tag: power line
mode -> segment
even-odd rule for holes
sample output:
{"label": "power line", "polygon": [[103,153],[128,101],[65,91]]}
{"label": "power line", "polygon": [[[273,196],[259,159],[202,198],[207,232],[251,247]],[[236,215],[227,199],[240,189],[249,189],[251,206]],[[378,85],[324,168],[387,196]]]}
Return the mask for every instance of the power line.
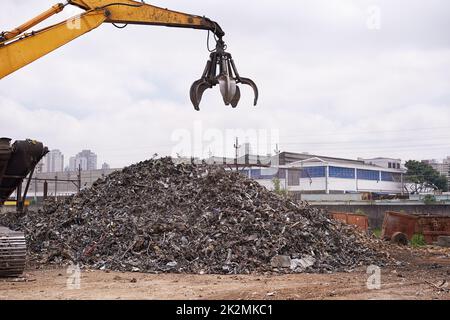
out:
{"label": "power line", "polygon": [[400,129],[394,130],[382,130],[360,131],[353,131],[351,130],[346,132],[342,132],[343,129],[337,129],[333,131],[324,132],[316,134],[311,134],[310,130],[308,131],[299,131],[293,134],[280,134],[280,137],[297,137],[302,136],[302,137],[306,136],[310,137],[319,136],[327,136],[331,135],[334,136],[339,135],[362,134],[385,133],[395,133],[412,132],[432,130],[437,130],[450,129],[450,126],[442,126],[444,127],[439,127],[417,128]]}
{"label": "power line", "polygon": [[[387,140],[387,139],[365,140],[357,140],[337,141],[329,140],[326,142],[321,142],[323,141],[317,142],[284,142],[281,144],[286,145],[296,145],[300,144],[309,145],[325,145],[346,144],[377,143],[389,143],[396,142],[394,143],[403,142],[411,142],[411,138],[403,140],[404,139],[391,139]],[[450,136],[446,137],[444,137],[425,139],[419,139],[415,142],[419,142],[424,143],[428,141],[431,142],[436,142],[439,140],[443,140],[448,141],[450,140]],[[393,141],[388,141],[391,140]]]}
{"label": "power line", "polygon": [[[358,146],[340,147],[332,148],[328,147],[322,148],[314,148],[315,150],[319,149],[320,150],[332,151],[337,150],[351,150],[355,151],[360,150],[372,150],[376,151],[391,150],[393,149],[398,150],[402,150],[407,151],[411,150],[434,149],[439,149],[448,148],[450,153],[450,144],[426,144],[428,145],[404,146],[406,145],[394,146]],[[296,144],[293,146],[301,146],[301,144]]]}

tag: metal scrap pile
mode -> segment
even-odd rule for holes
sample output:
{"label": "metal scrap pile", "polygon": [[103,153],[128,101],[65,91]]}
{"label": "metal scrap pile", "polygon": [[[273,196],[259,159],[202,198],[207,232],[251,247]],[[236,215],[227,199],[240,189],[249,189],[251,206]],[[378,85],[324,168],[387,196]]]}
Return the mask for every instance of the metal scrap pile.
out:
{"label": "metal scrap pile", "polygon": [[344,270],[383,261],[385,255],[377,251],[372,240],[360,234],[351,227],[332,220],[322,211],[294,203],[267,190],[245,176],[216,167],[206,165],[174,164],[170,157],[138,163],[96,182],[92,188],[83,190],[80,194],[58,203],[49,202],[41,212],[31,212],[15,221],[0,221],[13,228],[25,231],[32,259],[41,263],[63,263],[71,260],[84,266],[109,270],[155,272],[206,273],[239,274],[270,271],[287,272],[320,272]]}

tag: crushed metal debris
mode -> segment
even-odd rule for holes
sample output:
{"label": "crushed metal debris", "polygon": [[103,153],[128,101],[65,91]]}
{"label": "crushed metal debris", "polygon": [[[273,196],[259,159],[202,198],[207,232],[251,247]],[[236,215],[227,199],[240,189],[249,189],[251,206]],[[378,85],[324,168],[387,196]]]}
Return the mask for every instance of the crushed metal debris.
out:
{"label": "crushed metal debris", "polygon": [[9,215],[0,219],[0,223],[25,232],[29,247],[29,258],[33,261],[45,264],[51,263],[60,264],[72,261],[80,264],[84,267],[96,269],[156,273],[162,272],[208,274],[248,274],[258,272],[326,272],[341,271],[363,265],[376,264],[382,266],[387,259],[386,254],[376,249],[377,241],[358,232],[352,227],[331,219],[328,214],[305,204],[298,204],[275,194],[239,173],[228,171],[216,166],[187,164],[174,164],[171,158],[149,160],[133,165],[97,181],[92,188],[86,189],[79,194],[58,202],[50,201],[39,212],[31,212],[21,217]]}

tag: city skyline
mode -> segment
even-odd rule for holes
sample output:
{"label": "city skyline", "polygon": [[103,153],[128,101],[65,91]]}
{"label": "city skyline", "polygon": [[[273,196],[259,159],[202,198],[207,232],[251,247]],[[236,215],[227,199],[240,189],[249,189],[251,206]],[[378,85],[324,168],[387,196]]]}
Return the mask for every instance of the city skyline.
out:
{"label": "city skyline", "polygon": [[[75,163],[77,168],[80,163],[83,170],[95,170],[99,169],[122,168],[133,164],[137,162],[130,162],[121,166],[115,166],[104,160],[98,160],[101,158],[89,149],[83,149],[82,151],[77,153],[76,155],[69,158],[69,165],[64,165],[64,171],[70,170],[71,171],[75,171],[75,165],[70,166],[70,162],[78,156],[82,157],[88,153],[92,153],[96,157],[95,163],[88,166],[86,160]],[[431,165],[435,169],[442,174],[445,168],[449,168],[450,156],[448,155],[437,159],[424,156],[421,158],[412,159],[400,157],[401,162],[403,165],[406,161],[411,160],[421,161]],[[259,154],[253,151],[254,149],[251,143],[246,142],[239,145],[238,152],[238,156],[241,157],[247,154],[265,156],[268,154]],[[364,159],[379,158],[385,158],[396,159],[396,157],[385,156],[381,156],[377,154],[373,154],[373,157],[366,158]],[[304,151],[299,152],[297,151],[282,149],[277,152],[287,151],[296,153],[311,154],[318,154]],[[209,152],[208,157],[204,157],[205,159],[212,156],[217,157],[228,157],[224,154],[214,154],[213,152]],[[56,152],[61,154],[64,159],[64,154],[58,149],[51,149],[51,150],[44,160],[50,155]],[[348,157],[342,157],[342,158],[359,160],[365,158],[355,155]],[[340,157],[333,153],[320,153],[320,155],[326,155],[334,157]],[[274,149],[271,155],[274,155],[277,150]],[[158,155],[161,156],[171,156],[170,154],[168,155]],[[147,158],[152,158],[155,154]],[[191,156],[183,155],[188,158]],[[46,173],[51,171],[42,171]],[[234,152],[237,150],[233,147]],[[230,157],[234,158],[235,154]],[[101,162],[101,166],[97,165]],[[138,161],[145,160],[143,159]]]}
{"label": "city skyline", "polygon": [[[98,157],[95,153],[88,149],[84,149],[76,154],[76,155],[69,158],[69,161],[66,166],[64,153],[59,149],[51,149],[47,155],[38,163],[37,168],[37,172],[42,173],[62,172],[67,171],[77,171],[79,168],[83,171],[98,170]],[[108,170],[112,167],[106,162],[103,162],[101,169],[104,170]]]}

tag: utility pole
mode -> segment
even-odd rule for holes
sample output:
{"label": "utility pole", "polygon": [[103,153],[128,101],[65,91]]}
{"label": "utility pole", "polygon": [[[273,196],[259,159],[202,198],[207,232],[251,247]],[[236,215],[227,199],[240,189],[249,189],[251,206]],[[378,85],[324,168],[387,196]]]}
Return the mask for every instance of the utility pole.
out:
{"label": "utility pole", "polygon": [[34,198],[36,204],[38,202],[37,195],[38,183],[37,179],[35,179],[34,190]]}
{"label": "utility pole", "polygon": [[58,181],[58,177],[59,176],[55,175],[54,182],[55,186],[54,187],[55,196],[54,197],[56,201],[57,199],[57,193],[58,189],[57,188]]}
{"label": "utility pole", "polygon": [[280,155],[281,151],[279,150],[279,146],[280,145],[276,144],[276,149],[274,151],[276,156]]}
{"label": "utility pole", "polygon": [[271,158],[271,166],[275,165],[274,164],[278,166],[280,165],[280,157],[281,151],[278,144],[276,144],[276,149],[274,151],[275,155],[272,157]]}
{"label": "utility pole", "polygon": [[236,171],[239,171],[238,161],[239,153],[239,149],[241,146],[239,144],[239,139],[240,138],[236,137],[235,144],[234,143],[235,153],[235,159]]}
{"label": "utility pole", "polygon": [[17,213],[23,213],[23,208],[22,191],[22,182],[17,186],[16,191],[16,209]]}
{"label": "utility pole", "polygon": [[77,180],[78,178],[78,193],[82,192],[81,191],[81,164],[79,164],[78,169]]}
{"label": "utility pole", "polygon": [[43,200],[45,201],[47,199],[48,195],[48,184],[47,180],[44,181],[43,190]]}

